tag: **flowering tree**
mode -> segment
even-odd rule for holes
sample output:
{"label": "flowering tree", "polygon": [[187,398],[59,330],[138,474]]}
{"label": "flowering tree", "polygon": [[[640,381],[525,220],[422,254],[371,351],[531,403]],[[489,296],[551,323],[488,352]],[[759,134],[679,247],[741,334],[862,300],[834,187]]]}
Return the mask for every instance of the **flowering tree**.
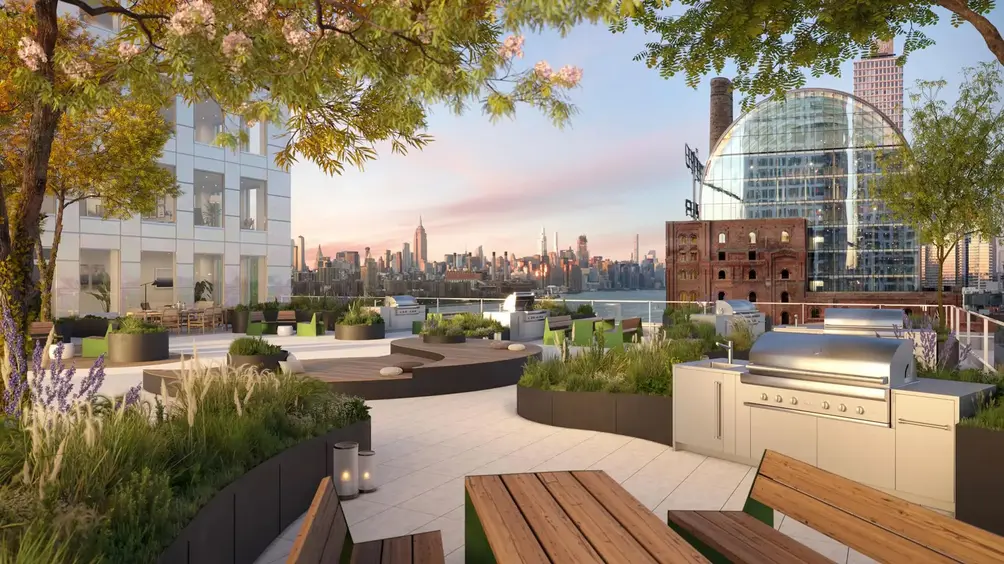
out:
{"label": "flowering tree", "polygon": [[[499,8],[489,0],[134,0],[123,5],[115,0],[7,0],[0,9],[0,92],[29,117],[19,185],[0,200],[0,297],[9,302],[16,323],[25,326],[25,310],[33,292],[31,276],[43,197],[46,191],[53,143],[62,115],[104,109],[125,89],[136,101],[161,106],[177,94],[189,102],[211,99],[244,122],[279,121],[290,133],[274,160],[285,168],[300,158],[312,161],[329,173],[340,172],[346,163],[359,166],[375,156],[376,143],[387,142],[395,153],[426,145],[425,107],[440,102],[460,113],[472,100],[493,118],[512,115],[520,102],[538,108],[561,127],[575,111],[563,92],[577,85],[583,74],[573,66],[554,70],[545,62],[520,70],[523,41],[518,29],[552,26],[564,31],[582,19],[614,21],[620,3],[609,0],[581,0],[570,4],[541,0],[512,1]],[[58,15],[61,4],[93,17],[111,15],[118,21],[118,33],[107,39],[92,38],[74,17]],[[225,131],[217,141],[236,145],[242,134]],[[503,41],[507,29],[515,34]]]}

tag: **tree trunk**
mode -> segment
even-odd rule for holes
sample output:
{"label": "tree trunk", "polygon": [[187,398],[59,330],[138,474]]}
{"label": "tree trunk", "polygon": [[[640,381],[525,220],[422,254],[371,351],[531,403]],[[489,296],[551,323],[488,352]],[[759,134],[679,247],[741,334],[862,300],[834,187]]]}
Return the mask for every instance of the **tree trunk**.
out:
{"label": "tree trunk", "polygon": [[976,12],[969,8],[967,0],[938,0],[937,4],[950,11],[969,23],[980,33],[988,47],[1000,63],[1004,65],[1004,39],[998,29],[987,17]]}
{"label": "tree trunk", "polygon": [[937,288],[937,310],[940,328],[944,328],[946,319],[943,302],[944,263],[947,258],[948,253],[943,251],[944,247],[938,244],[936,247],[938,262]]}
{"label": "tree trunk", "polygon": [[53,239],[48,260],[44,260],[42,253],[42,245],[39,241],[38,254],[39,267],[40,273],[39,288],[41,295],[40,321],[51,321],[52,309],[52,300],[51,293],[56,265],[55,261],[61,240],[65,203],[65,196],[59,195],[57,202]]}
{"label": "tree trunk", "polygon": [[[28,325],[27,313],[32,299],[37,289],[32,279],[33,269],[33,252],[38,236],[40,215],[46,188],[49,158],[60,115],[59,111],[40,96],[33,101],[27,133],[21,184],[17,192],[8,198],[5,208],[7,224],[0,231],[0,294],[6,302],[16,325],[27,331]],[[58,33],[57,10],[58,0],[36,0],[34,4],[36,19],[36,40],[47,56],[46,62],[37,72],[51,84],[54,80],[53,55]]]}

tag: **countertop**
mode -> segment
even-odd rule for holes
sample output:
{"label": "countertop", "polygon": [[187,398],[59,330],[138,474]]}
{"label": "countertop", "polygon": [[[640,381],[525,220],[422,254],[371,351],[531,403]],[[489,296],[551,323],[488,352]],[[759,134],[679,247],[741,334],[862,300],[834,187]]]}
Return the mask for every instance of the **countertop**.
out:
{"label": "countertop", "polygon": [[959,398],[965,398],[982,393],[992,393],[995,386],[991,384],[985,384],[936,379],[918,378],[916,383],[900,388],[895,389],[894,392],[899,393],[944,396]]}

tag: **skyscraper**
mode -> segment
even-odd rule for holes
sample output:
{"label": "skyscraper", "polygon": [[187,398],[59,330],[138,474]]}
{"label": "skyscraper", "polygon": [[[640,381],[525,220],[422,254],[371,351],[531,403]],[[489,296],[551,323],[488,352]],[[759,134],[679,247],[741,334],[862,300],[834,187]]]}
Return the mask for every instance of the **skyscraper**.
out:
{"label": "skyscraper", "polygon": [[304,272],[308,270],[306,263],[305,256],[305,240],[302,235],[298,237],[299,241],[299,265],[297,270]]}
{"label": "skyscraper", "polygon": [[588,267],[589,260],[588,243],[586,235],[579,235],[577,243],[577,258],[580,269]]}
{"label": "skyscraper", "polygon": [[542,227],[540,238],[540,254],[543,261],[547,256],[548,250],[547,245],[547,241],[546,228]]}
{"label": "skyscraper", "polygon": [[895,55],[893,41],[879,41],[876,45],[876,53],[854,62],[853,76],[854,80],[854,95],[870,103],[882,112],[902,131],[903,125],[903,101],[904,97],[903,78],[903,67],[897,64],[897,59]]}
{"label": "skyscraper", "polygon": [[641,258],[639,248],[639,236],[640,235],[636,234],[634,248],[634,258],[637,263],[641,264]]}
{"label": "skyscraper", "polygon": [[419,227],[416,228],[414,238],[414,255],[415,261],[419,266],[423,266],[428,259],[427,238],[427,233],[422,223],[422,219],[420,215]]}
{"label": "skyscraper", "polygon": [[553,243],[554,253],[559,256],[560,252],[558,237],[558,233],[556,230],[554,233]]}
{"label": "skyscraper", "polygon": [[404,242],[401,253],[402,257],[402,271],[405,272],[412,270],[414,266],[411,253],[410,246],[408,242]]}

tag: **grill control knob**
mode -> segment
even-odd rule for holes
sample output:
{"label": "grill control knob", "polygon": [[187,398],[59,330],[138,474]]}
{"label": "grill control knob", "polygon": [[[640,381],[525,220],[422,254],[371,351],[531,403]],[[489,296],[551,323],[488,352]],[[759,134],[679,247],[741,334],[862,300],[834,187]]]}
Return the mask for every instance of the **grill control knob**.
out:
{"label": "grill control knob", "polygon": [[826,401],[824,401],[821,403],[821,407],[825,410],[830,408],[830,404]]}
{"label": "grill control knob", "polygon": [[783,402],[783,398],[780,394],[775,397],[775,401],[779,403],[781,403]]}
{"label": "grill control knob", "polygon": [[764,393],[762,393],[760,397],[761,400],[763,401],[767,401],[769,398],[768,394]]}
{"label": "grill control knob", "polygon": [[798,401],[797,398],[793,397],[790,399],[790,403],[793,405],[797,405]]}
{"label": "grill control knob", "polygon": [[864,408],[860,406],[859,405],[856,409],[856,413],[859,415],[863,415],[864,413]]}
{"label": "grill control knob", "polygon": [[838,408],[839,412],[843,412],[847,411],[847,407],[843,404],[840,404]]}

